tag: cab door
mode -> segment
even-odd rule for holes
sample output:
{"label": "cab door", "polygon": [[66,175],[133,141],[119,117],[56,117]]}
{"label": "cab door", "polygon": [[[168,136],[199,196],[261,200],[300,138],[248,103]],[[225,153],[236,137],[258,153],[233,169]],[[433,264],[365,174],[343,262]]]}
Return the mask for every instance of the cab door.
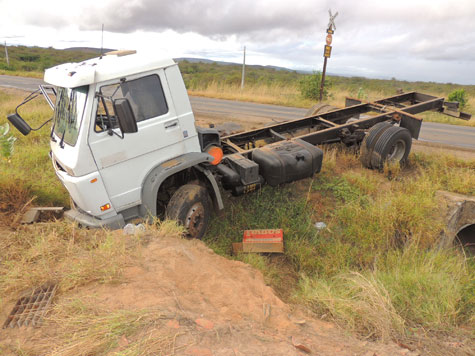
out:
{"label": "cab door", "polygon": [[[141,185],[145,176],[155,165],[168,159],[184,153],[185,149],[184,140],[187,132],[182,132],[165,78],[164,71],[160,70],[151,74],[139,76],[133,76],[105,83],[96,89],[96,120],[90,128],[89,139],[89,145],[114,209],[118,211],[140,204],[141,196]],[[137,121],[138,132],[122,135],[118,127],[112,103],[116,98],[125,98],[129,101]]]}

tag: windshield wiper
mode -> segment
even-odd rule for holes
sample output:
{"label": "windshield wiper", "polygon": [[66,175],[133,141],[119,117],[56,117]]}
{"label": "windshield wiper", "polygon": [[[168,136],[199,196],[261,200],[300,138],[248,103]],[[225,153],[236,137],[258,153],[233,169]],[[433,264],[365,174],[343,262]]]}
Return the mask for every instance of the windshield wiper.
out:
{"label": "windshield wiper", "polygon": [[64,149],[64,140],[66,129],[67,128],[65,128],[62,135],[61,140],[59,144],[60,148]]}
{"label": "windshield wiper", "polygon": [[56,120],[54,120],[52,128],[50,135],[51,141],[56,142],[57,142],[56,138],[54,136],[54,131],[56,123]]}

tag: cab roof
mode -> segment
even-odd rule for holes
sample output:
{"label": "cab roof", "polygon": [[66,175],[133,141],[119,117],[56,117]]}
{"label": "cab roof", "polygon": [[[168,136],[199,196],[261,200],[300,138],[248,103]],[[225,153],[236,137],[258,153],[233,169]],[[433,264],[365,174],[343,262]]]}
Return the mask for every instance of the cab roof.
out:
{"label": "cab roof", "polygon": [[157,58],[149,54],[139,54],[134,51],[114,51],[100,57],[77,63],[67,63],[50,68],[45,71],[44,80],[48,83],[57,86],[71,88],[101,82],[134,74],[177,65],[173,59],[165,59]]}

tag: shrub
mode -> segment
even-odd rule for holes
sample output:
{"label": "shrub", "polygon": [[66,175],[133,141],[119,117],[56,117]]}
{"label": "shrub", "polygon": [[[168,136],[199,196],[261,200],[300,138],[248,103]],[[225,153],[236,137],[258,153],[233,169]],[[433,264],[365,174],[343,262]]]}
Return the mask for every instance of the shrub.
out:
{"label": "shrub", "polygon": [[[320,94],[320,88],[322,76],[321,72],[315,72],[311,75],[308,75],[302,78],[299,83],[299,89],[302,97],[308,99],[315,100],[319,100]],[[331,81],[327,79],[324,86],[323,95],[323,99],[327,99],[329,96],[329,91],[332,85]]]}
{"label": "shrub", "polygon": [[459,103],[459,105],[460,109],[464,108],[467,104],[467,95],[464,89],[457,89],[459,90],[455,90],[449,94],[448,99],[450,101],[455,101]]}

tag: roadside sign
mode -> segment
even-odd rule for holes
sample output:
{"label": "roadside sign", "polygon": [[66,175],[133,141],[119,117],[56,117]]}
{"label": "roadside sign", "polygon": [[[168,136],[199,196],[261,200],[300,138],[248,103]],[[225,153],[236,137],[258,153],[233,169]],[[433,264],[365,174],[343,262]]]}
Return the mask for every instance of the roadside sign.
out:
{"label": "roadside sign", "polygon": [[329,21],[326,32],[327,33],[326,40],[326,44],[324,47],[324,59],[323,68],[320,86],[320,90],[319,101],[321,102],[323,98],[324,85],[326,72],[327,61],[331,56],[331,50],[332,36],[336,28],[335,21],[336,16],[337,18],[338,12],[333,15],[329,9]]}
{"label": "roadside sign", "polygon": [[336,29],[336,26],[334,21],[338,14],[338,12],[335,13],[335,15],[332,15],[331,10],[329,10],[329,15],[330,17],[328,25],[328,29]]}

